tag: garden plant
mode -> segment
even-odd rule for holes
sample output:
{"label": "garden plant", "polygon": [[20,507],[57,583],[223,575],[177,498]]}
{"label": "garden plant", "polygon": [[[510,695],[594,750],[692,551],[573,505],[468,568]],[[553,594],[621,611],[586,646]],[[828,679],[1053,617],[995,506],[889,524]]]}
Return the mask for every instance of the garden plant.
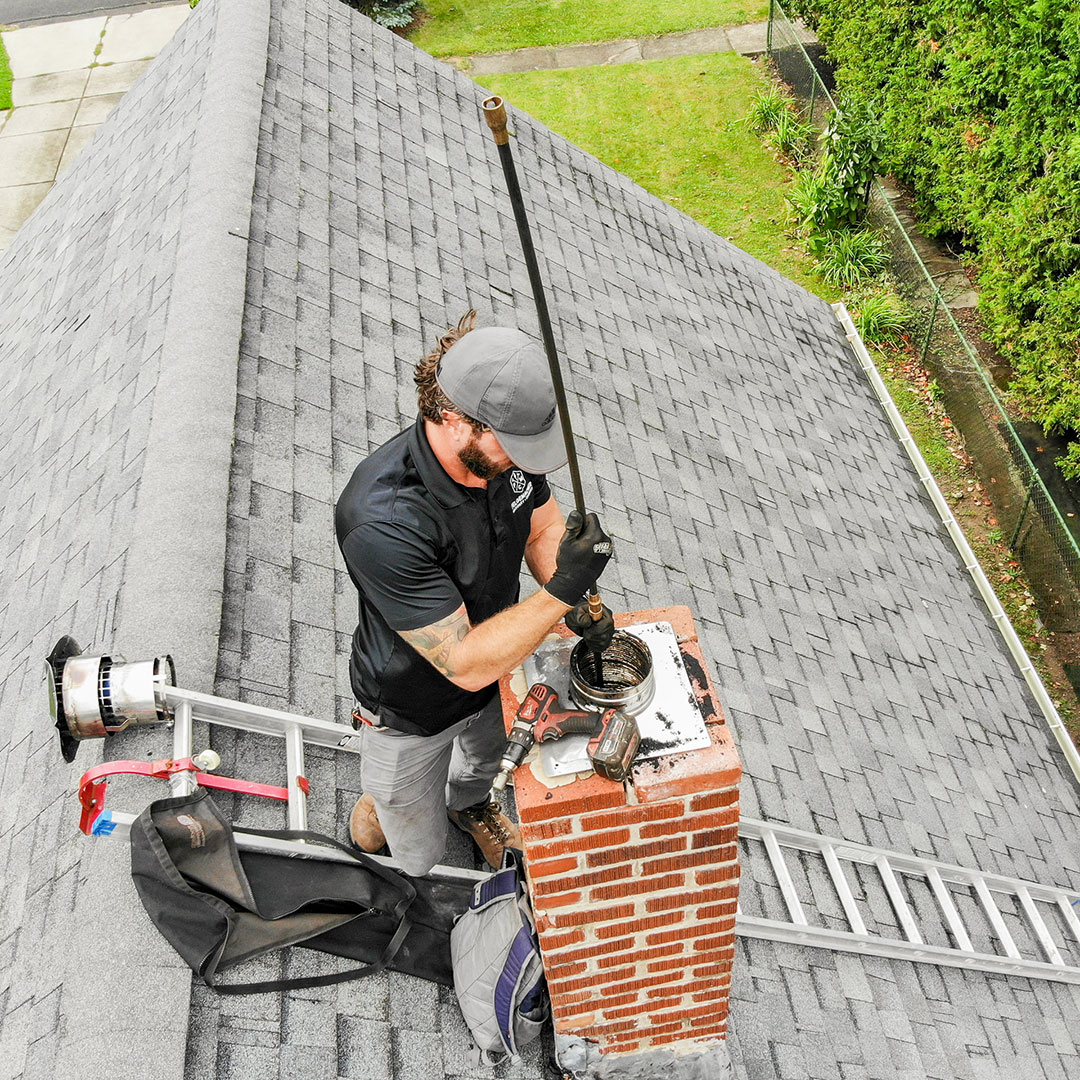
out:
{"label": "garden plant", "polygon": [[[958,4],[943,0],[789,0],[788,13],[805,17],[817,30],[837,68],[837,84],[844,101],[874,109],[880,120],[882,169],[911,184],[923,230],[969,250],[977,268],[981,307],[989,335],[1012,367],[1011,395],[1048,429],[1076,436],[1080,429],[1080,6],[1071,0],[1001,0],[992,4]],[[1067,475],[1080,477],[1080,441],[1073,441],[1062,463]]]}

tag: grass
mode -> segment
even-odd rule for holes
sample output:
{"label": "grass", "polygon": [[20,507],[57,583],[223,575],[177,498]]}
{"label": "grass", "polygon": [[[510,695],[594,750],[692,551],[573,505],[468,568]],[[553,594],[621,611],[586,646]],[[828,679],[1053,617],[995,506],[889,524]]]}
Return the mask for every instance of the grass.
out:
{"label": "grass", "polygon": [[12,108],[12,95],[11,91],[13,78],[9,58],[0,35],[0,111]]}
{"label": "grass", "polygon": [[531,46],[549,46],[657,35],[687,30],[760,21],[768,17],[768,4],[763,0],[549,0],[542,3],[528,0],[424,0],[424,10],[428,18],[409,37],[417,46],[437,56],[456,55],[506,51]]}
{"label": "grass", "polygon": [[625,65],[490,76],[485,81],[492,90],[664,200],[830,302],[839,296],[814,270],[814,260],[789,238],[784,196],[788,183],[783,167],[742,120],[764,83],[751,63],[733,52]]}

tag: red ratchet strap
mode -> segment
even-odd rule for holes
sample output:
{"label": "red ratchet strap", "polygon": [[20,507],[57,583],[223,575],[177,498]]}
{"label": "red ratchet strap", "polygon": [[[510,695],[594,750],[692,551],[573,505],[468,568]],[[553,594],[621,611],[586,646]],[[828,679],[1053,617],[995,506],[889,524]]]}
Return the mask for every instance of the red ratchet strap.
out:
{"label": "red ratchet strap", "polygon": [[[200,786],[288,801],[288,788],[279,787],[196,771],[192,758],[179,759],[161,759],[151,762],[128,760],[108,761],[87,771],[80,780],[79,797],[81,807],[80,830],[90,836],[94,822],[105,807],[106,777],[119,774],[143,775],[153,778],[167,778],[173,774],[185,771],[194,772],[196,781]],[[307,777],[297,777],[297,784],[306,796],[310,793]]]}

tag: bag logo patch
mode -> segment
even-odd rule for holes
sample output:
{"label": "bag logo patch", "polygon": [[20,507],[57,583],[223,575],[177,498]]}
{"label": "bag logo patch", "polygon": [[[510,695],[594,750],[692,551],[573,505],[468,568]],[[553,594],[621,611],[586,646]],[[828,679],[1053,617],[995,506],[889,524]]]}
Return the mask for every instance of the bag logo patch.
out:
{"label": "bag logo patch", "polygon": [[205,832],[201,823],[194,818],[185,814],[177,815],[176,821],[188,829],[190,838],[190,844],[193,850],[205,846]]}

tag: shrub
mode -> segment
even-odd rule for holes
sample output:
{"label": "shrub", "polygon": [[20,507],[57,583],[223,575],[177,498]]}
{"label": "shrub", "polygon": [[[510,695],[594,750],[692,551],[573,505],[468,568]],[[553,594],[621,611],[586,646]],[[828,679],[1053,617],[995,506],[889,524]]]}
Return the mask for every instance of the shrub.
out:
{"label": "shrub", "polygon": [[408,25],[413,21],[419,0],[343,0],[347,5],[364,14],[380,25],[392,29],[399,29]]}
{"label": "shrub", "polygon": [[813,173],[805,172],[798,178],[789,196],[799,227],[813,232],[830,233],[855,226],[865,213],[870,184],[877,162],[877,139],[873,132],[873,120],[865,110],[836,111],[822,136],[824,151]]}
{"label": "shrub", "polygon": [[869,230],[829,233],[822,237],[820,266],[826,280],[829,284],[843,288],[854,288],[884,273],[890,263],[890,254],[884,239],[879,233]]}
{"label": "shrub", "polygon": [[[990,336],[1011,364],[1015,376],[1012,387],[1028,411],[1046,427],[1071,434],[1080,431],[1080,83],[1080,6],[1068,0],[999,0],[993,4],[958,4],[943,0],[790,0],[792,12],[810,20],[837,66],[837,83],[845,104],[873,108],[880,120],[882,169],[913,186],[917,215],[928,234],[955,236],[977,252],[982,309]],[[1067,455],[1068,469],[1080,476],[1080,447]]]}
{"label": "shrub", "polygon": [[771,86],[758,92],[751,103],[750,110],[745,120],[750,129],[758,135],[762,135],[774,129],[782,115],[789,112],[789,101],[776,87]]}

